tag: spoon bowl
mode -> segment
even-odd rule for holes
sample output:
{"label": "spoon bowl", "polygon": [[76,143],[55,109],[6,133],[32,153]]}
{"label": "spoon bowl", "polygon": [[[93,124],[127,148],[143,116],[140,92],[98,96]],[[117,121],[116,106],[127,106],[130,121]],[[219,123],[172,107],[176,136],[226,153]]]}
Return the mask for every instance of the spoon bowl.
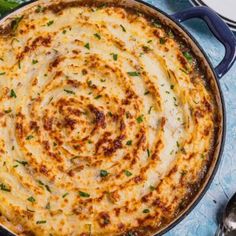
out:
{"label": "spoon bowl", "polygon": [[235,236],[236,234],[236,192],[231,199],[230,199],[225,208],[222,220],[222,222],[217,231],[216,236]]}

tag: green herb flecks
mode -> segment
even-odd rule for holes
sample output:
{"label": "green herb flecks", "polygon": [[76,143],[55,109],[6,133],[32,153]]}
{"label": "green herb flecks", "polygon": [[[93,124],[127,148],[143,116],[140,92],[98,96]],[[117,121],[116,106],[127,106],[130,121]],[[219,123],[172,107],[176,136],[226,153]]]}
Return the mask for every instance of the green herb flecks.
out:
{"label": "green herb flecks", "polygon": [[149,209],[145,209],[144,208],[143,213],[148,214],[146,213],[150,213],[150,210]]}
{"label": "green herb flecks", "polygon": [[38,60],[34,60],[33,58],[32,63],[33,65],[38,63]]}
{"label": "green herb flecks", "polygon": [[24,166],[25,166],[29,163],[27,161],[23,161],[15,160],[16,162]]}
{"label": "green herb flecks", "polygon": [[83,198],[89,198],[90,196],[91,195],[85,192],[79,191],[79,196]]}
{"label": "green herb flecks", "polygon": [[132,71],[134,72],[127,72],[127,73],[129,76],[136,77],[140,75],[140,73],[136,71]]}
{"label": "green herb flecks", "polygon": [[51,190],[49,186],[47,185],[45,185],[46,190],[51,193]]}
{"label": "green herb flecks", "polygon": [[153,107],[154,106],[150,106],[149,111],[148,109],[148,114],[151,114]]}
{"label": "green herb flecks", "polygon": [[96,33],[93,35],[100,40],[101,38],[100,34]]}
{"label": "green herb flecks", "polygon": [[144,116],[142,115],[140,116],[135,120],[139,123],[139,124],[143,122],[144,120]]}
{"label": "green herb flecks", "polygon": [[128,140],[126,143],[127,146],[131,146],[132,144],[132,140]]}
{"label": "green herb flecks", "polygon": [[4,113],[8,114],[12,112],[12,110],[10,109],[6,110],[4,110]]}
{"label": "green herb flecks", "polygon": [[37,13],[43,12],[45,9],[45,7],[43,7],[39,5],[38,5],[35,11]]}
{"label": "green herb flecks", "polygon": [[151,185],[152,186],[149,186],[150,191],[154,191],[155,189],[155,187]]}
{"label": "green herb flecks", "polygon": [[64,198],[70,194],[68,193],[66,193],[61,197]]}
{"label": "green herb flecks", "polygon": [[48,202],[45,207],[46,209],[50,210],[51,208],[50,202]]}
{"label": "green herb flecks", "polygon": [[32,196],[27,199],[27,200],[33,203],[34,202],[36,202],[35,198]]}
{"label": "green herb flecks", "polygon": [[127,177],[133,176],[132,175],[132,173],[130,171],[126,170],[124,172]]}
{"label": "green herb flecks", "polygon": [[162,28],[162,27],[159,21],[155,20],[154,19],[152,23],[154,27],[155,26],[157,28]]}
{"label": "green herb flecks", "polygon": [[36,224],[44,224],[48,221],[44,220],[40,220],[42,221],[37,221]]}
{"label": "green herb flecks", "polygon": [[20,22],[21,22],[24,17],[24,15],[20,16],[22,17],[16,17],[11,23],[11,27],[14,32],[16,31],[18,27]]}
{"label": "green herb flecks", "polygon": [[123,32],[126,32],[126,30],[124,26],[122,25],[120,25],[121,28]]}
{"label": "green herb flecks", "polygon": [[102,97],[102,95],[99,95],[95,97],[96,100]]}
{"label": "green herb flecks", "polygon": [[104,170],[101,170],[100,173],[100,177],[107,177],[109,175],[108,171]]}
{"label": "green herb flecks", "polygon": [[149,158],[150,156],[150,151],[151,150],[147,149],[147,154]]}
{"label": "green herb flecks", "polygon": [[91,44],[87,43],[83,46],[86,48],[89,50],[90,50],[90,45]]}
{"label": "green herb flecks", "polygon": [[166,43],[166,39],[164,38],[160,38],[160,44],[162,44],[162,45]]}
{"label": "green herb flecks", "polygon": [[30,135],[26,137],[26,140],[30,140],[34,138],[34,136],[32,135]]}
{"label": "green herb flecks", "polygon": [[66,93],[75,95],[75,92],[71,90],[65,89],[64,90]]}
{"label": "green herb flecks", "polygon": [[6,186],[5,184],[1,183],[0,186],[0,190],[7,192],[11,192],[11,189]]}
{"label": "green herb flecks", "polygon": [[0,72],[0,76],[5,75],[7,73],[5,72]]}
{"label": "green herb flecks", "polygon": [[190,62],[192,62],[193,59],[189,52],[183,52],[184,57]]}
{"label": "green herb flecks", "polygon": [[118,59],[118,54],[112,53],[113,59],[115,61],[119,60]]}
{"label": "green herb flecks", "polygon": [[12,98],[16,98],[17,96],[14,90],[12,88],[10,92],[10,97]]}
{"label": "green herb flecks", "polygon": [[51,21],[47,22],[47,26],[51,26],[54,22],[52,19]]}

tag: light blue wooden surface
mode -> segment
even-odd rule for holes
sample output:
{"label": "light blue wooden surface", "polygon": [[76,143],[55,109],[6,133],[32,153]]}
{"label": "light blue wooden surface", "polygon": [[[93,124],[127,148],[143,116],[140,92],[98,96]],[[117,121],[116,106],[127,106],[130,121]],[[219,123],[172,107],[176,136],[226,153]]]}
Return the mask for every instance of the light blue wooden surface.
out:
{"label": "light blue wooden surface", "polygon": [[[210,188],[206,194],[190,215],[186,217],[183,221],[164,236],[213,236],[215,233],[219,216],[228,199],[236,190],[236,63],[233,67],[220,81],[225,99],[227,115],[227,135],[225,147],[221,164],[213,182]],[[205,24],[199,20],[192,20],[185,24],[184,24],[200,43],[215,66],[223,58],[224,52],[224,48],[212,35]],[[146,0],[150,3],[170,14],[185,8],[193,6],[186,0]]]}
{"label": "light blue wooden surface", "polygon": [[[222,87],[223,93],[225,98],[227,115],[227,137],[222,161],[220,167],[210,188],[199,204],[196,207],[182,222],[164,236],[213,236],[216,230],[218,218],[229,197],[236,191],[236,65],[234,65],[230,72],[222,78],[220,83]],[[190,20],[192,21],[185,24],[185,25],[194,36],[200,43],[215,66],[223,58],[224,52],[224,48],[211,34],[204,23],[199,20]],[[145,0],[170,14],[191,6],[188,0]]]}

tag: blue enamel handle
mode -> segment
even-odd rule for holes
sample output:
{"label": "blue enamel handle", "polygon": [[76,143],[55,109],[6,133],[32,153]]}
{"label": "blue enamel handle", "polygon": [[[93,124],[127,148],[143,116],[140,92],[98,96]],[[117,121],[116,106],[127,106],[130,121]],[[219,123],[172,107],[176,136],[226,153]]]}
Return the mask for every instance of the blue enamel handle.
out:
{"label": "blue enamel handle", "polygon": [[174,14],[172,17],[174,20],[180,23],[186,20],[193,18],[200,18],[206,22],[208,26],[211,31],[220,42],[224,45],[225,49],[225,55],[223,59],[220,63],[215,69],[215,73],[217,74],[218,78],[220,78],[226,74],[232,66],[234,64],[236,57],[236,39],[234,35],[224,21],[212,10],[207,7],[193,7]]}

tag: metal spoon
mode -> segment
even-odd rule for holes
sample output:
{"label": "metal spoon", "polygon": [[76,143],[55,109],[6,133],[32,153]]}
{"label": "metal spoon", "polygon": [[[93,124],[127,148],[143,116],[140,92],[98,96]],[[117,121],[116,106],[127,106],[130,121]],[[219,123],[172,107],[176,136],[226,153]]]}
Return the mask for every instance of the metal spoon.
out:
{"label": "metal spoon", "polygon": [[219,227],[216,233],[216,236],[236,236],[236,192],[231,199],[229,201],[224,211],[222,222]]}

